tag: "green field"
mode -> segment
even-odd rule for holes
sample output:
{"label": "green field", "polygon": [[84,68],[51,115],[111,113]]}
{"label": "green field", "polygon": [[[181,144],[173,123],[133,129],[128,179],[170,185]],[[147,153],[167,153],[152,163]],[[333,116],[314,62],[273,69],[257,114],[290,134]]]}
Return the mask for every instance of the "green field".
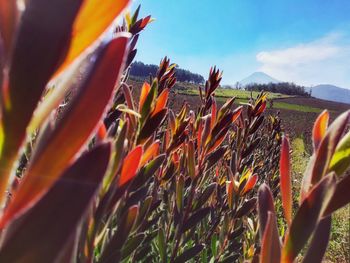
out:
{"label": "green field", "polygon": [[322,109],[309,106],[305,105],[294,104],[283,102],[277,101],[279,102],[274,102],[273,107],[273,108],[280,109],[292,110],[296,111],[305,112],[311,112],[318,113],[322,112]]}
{"label": "green field", "polygon": [[[252,92],[243,90],[231,89],[226,89],[220,88],[215,91],[215,93],[216,97],[220,97],[227,98],[236,97],[242,99],[247,99],[251,97],[251,95],[254,99],[261,92],[254,91]],[[179,89],[178,92],[179,94],[190,95],[198,95],[199,93],[198,88],[193,88],[193,85],[189,86],[191,87],[186,87],[184,83],[184,87],[180,86],[186,89]],[[291,96],[278,93],[269,93],[268,97],[273,99],[278,98],[286,98],[291,97]]]}
{"label": "green field", "polygon": [[[241,103],[247,103],[250,97],[256,98],[260,93],[255,91],[252,92],[243,90],[231,89],[226,89],[220,88],[215,91],[215,96],[218,102],[225,102],[229,98],[236,97],[236,102]],[[305,105],[294,104],[280,101],[274,101],[273,108],[278,109],[283,109],[296,111],[303,112],[308,112],[321,113],[322,109]],[[181,85],[177,92],[179,94],[191,96],[198,96],[199,94],[198,88],[194,88],[194,84],[181,83]],[[268,93],[268,98],[273,99],[278,99],[289,98],[293,96],[276,93]]]}

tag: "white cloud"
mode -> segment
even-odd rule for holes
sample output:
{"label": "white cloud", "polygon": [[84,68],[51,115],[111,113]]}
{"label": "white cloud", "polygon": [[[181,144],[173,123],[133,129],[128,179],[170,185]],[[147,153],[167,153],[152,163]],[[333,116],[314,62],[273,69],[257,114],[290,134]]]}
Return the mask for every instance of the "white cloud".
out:
{"label": "white cloud", "polygon": [[256,56],[256,60],[261,63],[260,70],[278,79],[286,81],[291,81],[305,85],[315,85],[321,83],[328,83],[350,88],[350,45],[346,35],[338,33],[332,33],[320,39],[307,43],[303,43],[287,48],[283,49],[259,52]]}

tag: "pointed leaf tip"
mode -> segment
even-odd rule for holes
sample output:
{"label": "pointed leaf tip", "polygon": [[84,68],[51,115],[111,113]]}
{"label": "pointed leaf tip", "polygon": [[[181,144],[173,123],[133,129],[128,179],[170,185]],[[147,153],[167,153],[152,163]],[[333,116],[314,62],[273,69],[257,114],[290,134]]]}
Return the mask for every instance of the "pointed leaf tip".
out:
{"label": "pointed leaf tip", "polygon": [[291,224],[292,216],[292,196],[291,181],[290,158],[289,154],[290,150],[290,147],[288,138],[284,136],[282,140],[281,152],[280,157],[280,178],[281,176],[280,184],[282,203],[283,208],[287,223],[288,223],[289,226]]}

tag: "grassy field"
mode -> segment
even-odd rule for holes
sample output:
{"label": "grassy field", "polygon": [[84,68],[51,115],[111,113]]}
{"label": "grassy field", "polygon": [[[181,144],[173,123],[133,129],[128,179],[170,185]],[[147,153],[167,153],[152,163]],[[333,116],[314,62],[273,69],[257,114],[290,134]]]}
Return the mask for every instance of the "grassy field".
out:
{"label": "grassy field", "polygon": [[[234,97],[242,99],[248,99],[252,96],[254,99],[258,96],[260,92],[253,91],[253,92],[242,90],[218,88],[215,93],[216,97],[218,97],[229,98]],[[179,89],[178,92],[179,94],[188,95],[199,95],[199,92],[197,87],[193,87],[193,85],[191,84],[181,84],[180,88],[184,88],[183,89]],[[282,98],[287,98],[291,97],[291,96],[278,93],[269,93],[269,98],[273,99]],[[190,85],[192,86],[187,86]]]}
{"label": "grassy field", "polygon": [[[306,105],[295,104],[282,101],[278,99],[285,99],[292,98],[295,96],[286,95],[278,93],[268,93],[268,98],[275,100],[273,104],[273,108],[278,109],[282,109],[303,112],[319,113],[323,110],[320,108],[314,107]],[[218,102],[225,102],[229,98],[236,97],[236,102],[241,103],[247,103],[249,98],[253,97],[254,99],[258,96],[260,92],[253,91],[253,92],[242,90],[218,88],[215,93]],[[182,95],[193,96],[198,96],[199,94],[198,87],[192,84],[186,83],[181,83],[177,85],[177,93]]]}
{"label": "grassy field", "polygon": [[274,101],[273,107],[277,109],[282,109],[298,111],[303,112],[311,112],[318,113],[322,112],[322,109],[313,107],[306,105],[301,105],[288,103],[284,102],[276,101],[275,103]]}

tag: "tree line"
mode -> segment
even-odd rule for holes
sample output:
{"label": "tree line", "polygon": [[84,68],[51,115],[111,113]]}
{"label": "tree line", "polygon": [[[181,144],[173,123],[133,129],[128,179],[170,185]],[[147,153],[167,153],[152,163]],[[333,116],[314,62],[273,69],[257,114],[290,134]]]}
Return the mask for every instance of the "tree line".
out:
{"label": "tree line", "polygon": [[[150,75],[155,76],[158,69],[158,65],[148,64],[144,64],[143,62],[137,61],[131,64],[130,75],[133,76],[137,77],[146,78],[150,76]],[[191,71],[183,69],[176,67],[176,77],[178,81],[183,82],[188,82],[198,84],[202,84],[205,82],[204,77],[199,74],[193,73]]]}
{"label": "tree line", "polygon": [[299,96],[310,97],[311,95],[311,89],[308,93],[304,86],[300,86],[293,83],[286,82],[282,82],[280,83],[259,84],[250,84],[245,86],[245,89],[249,91],[265,91],[269,92],[278,93],[289,95],[295,95]]}

